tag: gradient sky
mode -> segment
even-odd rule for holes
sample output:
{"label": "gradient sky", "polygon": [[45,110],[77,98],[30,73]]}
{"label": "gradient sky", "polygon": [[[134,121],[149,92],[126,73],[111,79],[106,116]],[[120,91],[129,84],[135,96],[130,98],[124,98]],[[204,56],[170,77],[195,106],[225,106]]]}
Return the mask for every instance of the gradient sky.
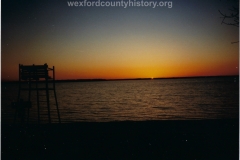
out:
{"label": "gradient sky", "polygon": [[174,77],[197,76],[234,75],[239,75],[239,44],[231,44],[231,42],[238,41],[239,37],[239,28],[221,24],[222,20],[218,10],[228,13],[227,9],[235,5],[231,1],[217,0],[176,0],[172,1],[172,8],[164,7],[159,7],[154,9],[150,7],[129,7],[125,9],[122,7],[69,7],[66,0],[56,1],[58,0],[33,0],[29,1],[13,0],[2,0],[2,21],[1,58],[2,80],[17,80],[18,76],[18,64],[30,65],[31,64],[41,64],[48,63],[49,66],[56,66],[56,79],[80,79],[103,78],[107,79],[120,78]]}

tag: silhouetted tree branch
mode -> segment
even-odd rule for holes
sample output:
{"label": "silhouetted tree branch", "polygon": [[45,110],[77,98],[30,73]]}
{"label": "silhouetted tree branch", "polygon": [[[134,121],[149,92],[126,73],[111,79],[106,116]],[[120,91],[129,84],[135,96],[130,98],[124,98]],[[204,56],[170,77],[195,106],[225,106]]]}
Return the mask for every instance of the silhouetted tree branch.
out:
{"label": "silhouetted tree branch", "polygon": [[[220,18],[224,18],[223,19],[221,24],[232,25],[238,27],[239,27],[239,8],[237,8],[233,7],[233,9],[229,9],[232,13],[230,15],[224,14],[219,10],[220,14],[224,17],[220,17]],[[225,19],[230,19],[234,22],[225,22]]]}
{"label": "silhouetted tree branch", "polygon": [[[223,16],[219,18],[222,18],[222,20],[221,24],[224,24],[232,26],[239,27],[239,6],[237,7],[232,7],[232,9],[229,9],[231,13],[229,14],[228,15],[223,13],[219,10],[218,9],[219,13]],[[235,41],[237,42],[231,42],[232,44],[237,43],[239,43],[239,41]]]}

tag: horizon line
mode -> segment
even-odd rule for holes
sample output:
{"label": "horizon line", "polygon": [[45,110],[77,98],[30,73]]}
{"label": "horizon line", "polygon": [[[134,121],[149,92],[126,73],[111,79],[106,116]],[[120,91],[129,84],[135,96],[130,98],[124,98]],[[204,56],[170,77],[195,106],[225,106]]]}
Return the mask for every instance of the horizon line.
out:
{"label": "horizon line", "polygon": [[[84,78],[80,79],[82,78],[74,79],[55,79],[55,81],[109,81],[126,80],[146,80],[163,79],[176,79],[193,78],[203,78],[220,77],[239,77],[239,73],[238,75],[223,75],[207,76],[191,76],[175,77],[155,77],[139,78]],[[2,79],[1,82],[18,82],[18,80],[10,80]]]}

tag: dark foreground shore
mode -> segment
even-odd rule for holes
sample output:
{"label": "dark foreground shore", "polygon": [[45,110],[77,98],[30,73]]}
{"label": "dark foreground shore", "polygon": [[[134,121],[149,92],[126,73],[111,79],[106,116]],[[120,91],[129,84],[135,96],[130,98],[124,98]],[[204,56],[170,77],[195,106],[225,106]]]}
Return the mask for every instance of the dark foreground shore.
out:
{"label": "dark foreground shore", "polygon": [[239,159],[239,122],[237,118],[232,120],[204,120],[170,121],[155,121],[133,122],[83,122],[77,123],[55,124],[27,125],[23,126],[17,125],[2,124],[1,129],[1,155],[2,159],[191,159],[195,160],[204,159],[204,160],[211,159]]}

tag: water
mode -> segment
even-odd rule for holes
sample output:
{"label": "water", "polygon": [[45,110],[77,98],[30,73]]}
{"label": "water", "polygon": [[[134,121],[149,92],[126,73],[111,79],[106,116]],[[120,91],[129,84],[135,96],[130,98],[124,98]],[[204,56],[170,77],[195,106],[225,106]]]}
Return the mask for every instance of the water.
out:
{"label": "water", "polygon": [[[141,80],[106,81],[86,82],[66,82],[56,83],[56,89],[61,118],[62,122],[96,121],[98,122],[109,121],[124,121],[128,120],[132,121],[155,120],[170,120],[205,119],[213,119],[238,118],[239,112],[239,86],[238,77],[218,77],[216,78],[200,78],[178,79]],[[12,108],[8,106],[12,101],[17,99],[18,84],[2,84],[2,122],[12,122],[14,113]],[[33,106],[30,110],[30,120],[33,122],[37,120],[37,109],[36,98],[32,92],[32,97],[31,101]],[[54,103],[53,94],[51,96],[51,113],[53,122],[57,122],[57,116]],[[46,107],[42,104],[41,109],[42,113],[46,112]],[[41,121],[43,122],[47,120],[47,116],[41,116]]]}

